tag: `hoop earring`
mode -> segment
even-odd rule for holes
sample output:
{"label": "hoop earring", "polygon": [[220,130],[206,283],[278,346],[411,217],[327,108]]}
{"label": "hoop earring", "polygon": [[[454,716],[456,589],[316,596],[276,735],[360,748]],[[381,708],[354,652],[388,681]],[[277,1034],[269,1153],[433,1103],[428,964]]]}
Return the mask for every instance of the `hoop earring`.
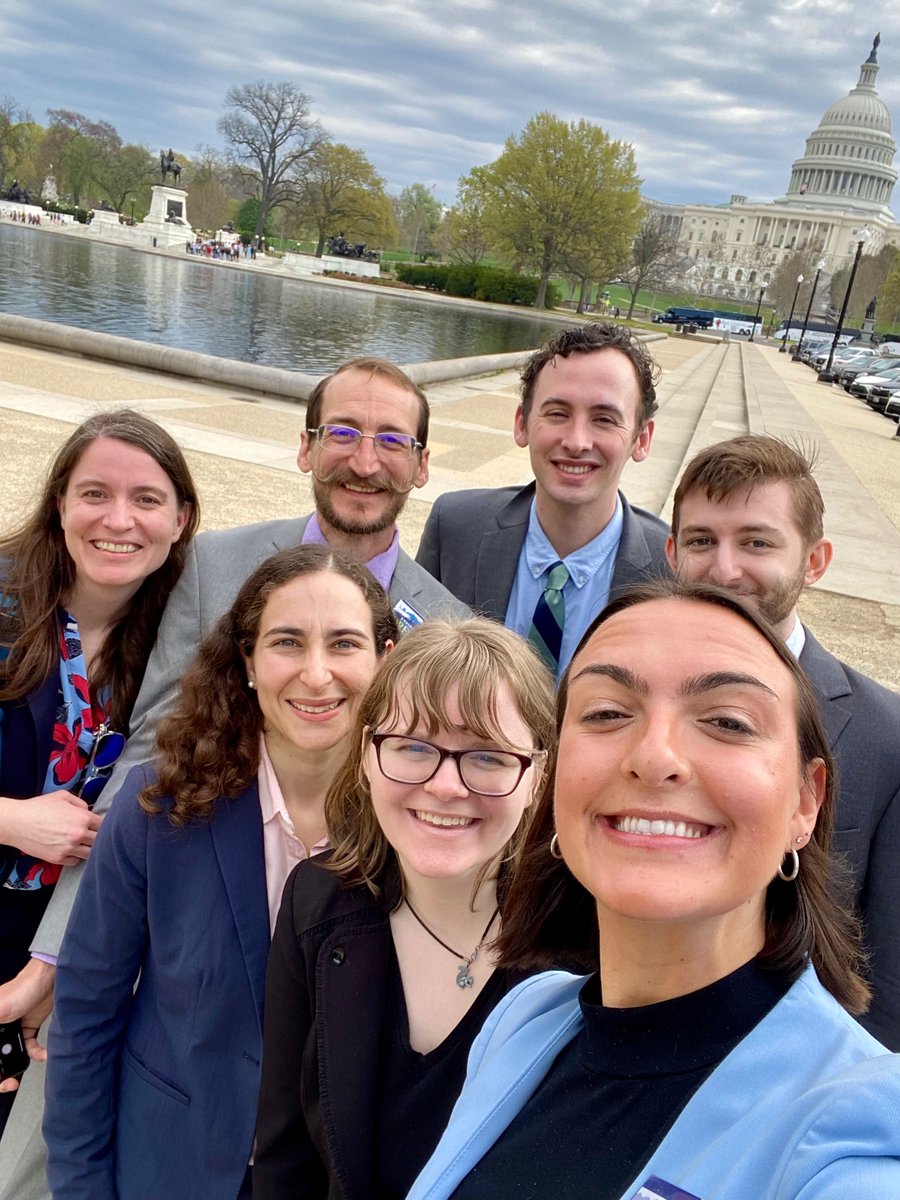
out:
{"label": "hoop earring", "polygon": [[792,882],[796,880],[799,874],[800,866],[799,856],[796,850],[792,848],[785,853],[790,855],[792,860],[790,873],[786,873],[783,869],[783,863],[779,864],[777,871],[778,877],[785,882]]}
{"label": "hoop earring", "polygon": [[558,838],[558,834],[554,833],[550,841],[549,846],[550,853],[552,857],[558,860],[562,860],[563,856],[559,848]]}

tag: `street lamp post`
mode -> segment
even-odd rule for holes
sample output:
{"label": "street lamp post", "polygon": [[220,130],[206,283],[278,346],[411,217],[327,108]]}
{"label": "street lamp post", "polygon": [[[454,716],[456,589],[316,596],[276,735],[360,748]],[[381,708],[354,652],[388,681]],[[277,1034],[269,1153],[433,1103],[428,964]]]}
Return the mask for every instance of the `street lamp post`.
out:
{"label": "street lamp post", "polygon": [[760,290],[758,300],[757,308],[755,313],[753,326],[751,330],[749,341],[753,342],[760,315],[762,301],[766,290],[766,286],[763,286]]}
{"label": "street lamp post", "polygon": [[782,344],[779,349],[779,353],[786,353],[786,343],[790,330],[793,316],[800,287],[804,280],[804,275],[798,275],[796,287],[787,324],[785,328],[785,333],[782,340]]}
{"label": "street lamp post", "polygon": [[825,267],[825,260],[820,260],[816,265],[816,273],[813,284],[808,305],[804,319],[800,338],[792,356],[793,361],[798,361],[800,358],[800,354],[808,323],[819,279],[822,271]]}
{"label": "street lamp post", "polygon": [[871,235],[864,225],[858,232],[858,240],[856,252],[836,329],[825,368],[818,376],[818,381],[829,383],[833,382],[832,366],[834,356],[842,330],[856,273],[858,268],[864,245]]}

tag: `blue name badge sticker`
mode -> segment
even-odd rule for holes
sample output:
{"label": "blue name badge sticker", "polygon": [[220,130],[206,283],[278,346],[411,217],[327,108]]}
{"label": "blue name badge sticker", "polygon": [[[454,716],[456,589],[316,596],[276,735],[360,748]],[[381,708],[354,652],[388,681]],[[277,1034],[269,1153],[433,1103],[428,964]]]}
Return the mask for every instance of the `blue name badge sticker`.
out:
{"label": "blue name badge sticker", "polygon": [[630,1200],[702,1200],[702,1198],[656,1176],[650,1176],[633,1196]]}
{"label": "blue name badge sticker", "polygon": [[424,618],[409,604],[405,600],[400,600],[394,606],[393,611],[401,632],[408,632],[416,626],[424,622]]}

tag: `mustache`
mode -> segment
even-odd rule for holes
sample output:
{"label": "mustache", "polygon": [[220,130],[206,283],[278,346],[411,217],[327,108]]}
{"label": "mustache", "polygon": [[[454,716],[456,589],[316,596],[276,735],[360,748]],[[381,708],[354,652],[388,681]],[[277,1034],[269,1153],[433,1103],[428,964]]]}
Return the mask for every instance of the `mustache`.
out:
{"label": "mustache", "polygon": [[364,478],[357,475],[350,469],[337,465],[331,472],[321,473],[313,466],[312,474],[318,483],[325,486],[352,484],[364,487],[374,487],[393,495],[406,495],[412,491],[414,484],[412,480],[406,488],[401,486],[387,474],[383,474]]}

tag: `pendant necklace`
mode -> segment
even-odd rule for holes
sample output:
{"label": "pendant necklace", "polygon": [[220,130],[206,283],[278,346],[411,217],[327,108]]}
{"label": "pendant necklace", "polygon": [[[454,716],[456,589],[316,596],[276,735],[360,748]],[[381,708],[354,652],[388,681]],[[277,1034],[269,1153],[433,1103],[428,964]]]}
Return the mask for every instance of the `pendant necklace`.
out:
{"label": "pendant necklace", "polygon": [[456,951],[435,934],[415,911],[407,898],[404,897],[404,901],[412,916],[433,940],[455,957],[464,961],[460,963],[457,971],[456,984],[461,989],[472,987],[474,982],[469,969],[476,959],[499,913],[499,907],[495,909],[477,945],[471,954],[467,956]]}

